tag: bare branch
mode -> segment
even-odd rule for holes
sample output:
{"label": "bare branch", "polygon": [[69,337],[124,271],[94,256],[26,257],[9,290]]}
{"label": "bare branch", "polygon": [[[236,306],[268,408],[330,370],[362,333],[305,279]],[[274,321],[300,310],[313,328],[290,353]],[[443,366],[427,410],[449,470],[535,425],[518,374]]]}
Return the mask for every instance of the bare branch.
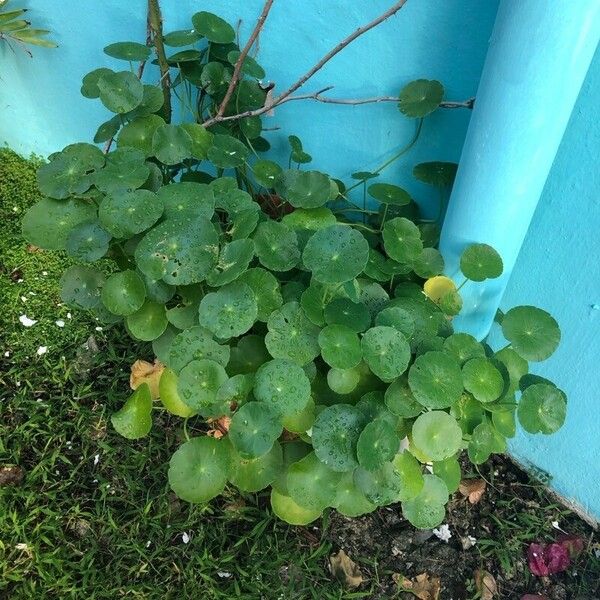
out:
{"label": "bare branch", "polygon": [[150,25],[152,36],[152,42],[155,47],[161,76],[161,84],[163,92],[164,102],[161,112],[166,122],[170,124],[171,118],[171,83],[169,71],[170,67],[167,60],[163,40],[162,17],[158,0],[148,0],[148,21]]}
{"label": "bare branch", "polygon": [[[336,46],[326,54],[306,73],[291,86],[281,94],[274,98],[271,102],[267,102],[262,108],[252,111],[247,111],[238,115],[224,116],[219,110],[215,116],[207,120],[202,124],[207,127],[219,122],[231,120],[235,120],[249,116],[257,116],[267,112],[289,100],[293,93],[301,87],[317,72],[329,61],[351,43],[359,37],[395,14],[406,4],[407,0],[400,0],[378,17],[367,24],[359,28],[350,35],[345,38]],[[295,99],[301,99],[296,96]]]}
{"label": "bare branch", "polygon": [[255,27],[246,44],[242,50],[235,64],[231,80],[223,100],[218,110],[216,117],[218,118],[222,117],[227,107],[236,86],[240,78],[241,71],[245,60],[250,50],[263,27],[269,12],[273,4],[274,0],[266,0],[261,14],[257,21]]}

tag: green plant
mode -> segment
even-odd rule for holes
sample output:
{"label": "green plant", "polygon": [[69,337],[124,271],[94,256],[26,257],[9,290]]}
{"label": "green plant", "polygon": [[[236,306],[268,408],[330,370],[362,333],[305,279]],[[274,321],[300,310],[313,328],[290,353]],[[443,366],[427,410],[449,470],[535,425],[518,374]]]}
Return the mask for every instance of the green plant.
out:
{"label": "green plant", "polygon": [[[461,308],[460,290],[443,272],[445,263],[437,248],[438,224],[421,219],[417,206],[405,190],[389,183],[370,183],[390,161],[374,172],[355,173],[353,186],[314,170],[299,169],[312,160],[297,136],[290,136],[290,169],[258,155],[269,147],[262,135],[261,115],[272,103],[257,79],[265,76],[262,67],[235,44],[233,27],[218,17],[201,11],[192,18],[194,29],[162,35],[156,3],[149,4],[162,85],[169,78],[170,88],[145,85],[134,72],[100,68],[83,77],[82,95],[99,99],[115,116],[99,127],[94,142],[107,142],[106,154],[92,144],[74,144],[55,154],[38,171],[38,184],[46,197],[26,213],[22,230],[32,245],[63,251],[85,264],[68,268],[61,279],[63,302],[87,311],[107,323],[122,323],[134,339],[151,342],[160,364],[134,382],[135,392],[112,418],[113,427],[130,440],[146,436],[152,428],[152,415],[161,408],[184,418],[185,443],[171,457],[169,472],[170,485],[181,499],[202,504],[221,494],[229,483],[249,493],[270,487],[273,511],[288,523],[305,524],[319,517],[328,506],[353,517],[400,500],[405,517],[417,527],[431,528],[442,522],[449,494],[457,489],[462,474],[457,456],[465,448],[472,463],[479,464],[506,448],[506,439],[515,434],[515,413],[526,432],[550,434],[560,428],[565,416],[566,395],[547,380],[528,374],[528,360],[541,361],[553,353],[561,336],[554,318],[536,307],[516,307],[502,316],[501,326],[510,345],[497,352],[465,333],[453,333],[451,319]],[[442,106],[444,89],[438,81],[418,80],[405,86],[397,99],[400,112],[417,120],[416,141],[424,118]],[[501,275],[503,261],[492,247],[474,243],[462,254],[461,269],[465,277],[476,282]],[[436,162],[417,165],[413,175],[441,190],[440,219],[456,165]],[[108,56],[145,65],[152,49],[130,41],[105,47]],[[193,119],[174,126],[164,106],[171,89],[181,99],[182,115]],[[361,186],[364,205],[354,203],[349,191]],[[163,46],[191,47],[166,57]],[[366,209],[367,193],[378,210]],[[422,473],[425,463],[432,463],[432,473]]]}
{"label": "green plant", "polygon": [[5,41],[10,45],[11,41],[19,46],[30,56],[33,56],[27,47],[28,44],[49,48],[54,48],[58,45],[44,37],[51,32],[48,30],[32,28],[31,22],[23,18],[28,9],[24,8],[8,10],[4,10],[10,0],[0,0],[0,41]]}

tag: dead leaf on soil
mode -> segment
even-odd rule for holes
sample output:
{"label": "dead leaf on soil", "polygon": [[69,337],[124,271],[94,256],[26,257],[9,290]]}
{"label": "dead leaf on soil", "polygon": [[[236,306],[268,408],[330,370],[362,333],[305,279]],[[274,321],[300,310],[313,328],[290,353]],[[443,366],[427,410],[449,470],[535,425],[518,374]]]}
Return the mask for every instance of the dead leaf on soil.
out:
{"label": "dead leaf on soil", "polygon": [[30,253],[34,253],[43,252],[42,248],[36,246],[32,244],[29,244],[27,247],[27,252]]}
{"label": "dead leaf on soil", "polygon": [[159,391],[158,387],[160,378],[165,367],[160,361],[156,360],[152,363],[142,360],[136,360],[131,367],[130,383],[130,387],[134,390],[144,383],[149,384],[152,399],[157,399],[159,396]]}
{"label": "dead leaf on soil", "polygon": [[221,438],[228,433],[231,423],[232,419],[228,416],[223,416],[216,419],[209,418],[207,421],[211,428],[207,433],[208,436],[213,437],[217,439]]}
{"label": "dead leaf on soil", "polygon": [[480,501],[486,488],[486,484],[484,480],[480,479],[464,479],[460,481],[459,489],[460,493],[466,498],[467,498],[471,504],[475,504]]}
{"label": "dead leaf on soil", "polygon": [[13,485],[19,485],[22,481],[24,476],[24,472],[22,468],[18,466],[14,465],[5,465],[0,468],[0,487],[4,486]]}
{"label": "dead leaf on soil", "polygon": [[488,571],[482,570],[476,570],[474,575],[476,587],[480,595],[481,600],[493,600],[497,595],[498,591],[495,579]]}
{"label": "dead leaf on soil", "polygon": [[431,577],[426,573],[422,573],[412,580],[398,574],[393,574],[393,579],[397,584],[401,591],[409,592],[420,600],[438,600],[441,588],[441,581],[439,577]]}
{"label": "dead leaf on soil", "polygon": [[329,559],[329,566],[331,574],[348,588],[357,588],[363,581],[363,577],[356,563],[346,554],[344,550],[340,550],[337,554],[332,554]]}

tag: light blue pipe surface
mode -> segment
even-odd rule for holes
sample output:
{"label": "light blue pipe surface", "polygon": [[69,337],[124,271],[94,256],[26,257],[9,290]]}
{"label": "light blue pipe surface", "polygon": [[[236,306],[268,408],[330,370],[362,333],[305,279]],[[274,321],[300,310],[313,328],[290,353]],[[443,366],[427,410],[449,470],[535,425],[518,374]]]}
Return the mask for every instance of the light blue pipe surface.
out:
{"label": "light blue pipe surface", "polygon": [[462,290],[464,305],[462,313],[455,320],[455,329],[469,332],[481,340],[487,335],[507,284],[582,84],[600,38],[600,2],[596,0],[502,0],[477,94],[475,109],[469,127],[443,228],[440,247],[446,261],[446,272],[459,283],[465,278],[458,272],[460,255],[467,245],[477,242],[489,243],[502,255],[505,273],[499,278],[481,283],[466,282]]}

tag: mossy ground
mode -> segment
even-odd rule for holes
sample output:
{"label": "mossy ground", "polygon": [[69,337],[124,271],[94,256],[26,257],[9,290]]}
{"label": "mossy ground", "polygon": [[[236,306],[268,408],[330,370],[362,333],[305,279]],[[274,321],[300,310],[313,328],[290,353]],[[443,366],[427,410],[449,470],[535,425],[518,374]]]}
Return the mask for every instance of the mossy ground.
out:
{"label": "mossy ground", "polygon": [[[0,466],[17,465],[25,472],[21,484],[0,487],[0,598],[45,599],[185,598],[258,600],[380,598],[400,597],[391,580],[394,571],[410,575],[416,567],[380,554],[398,534],[411,539],[415,532],[390,508],[351,523],[335,516],[306,528],[292,528],[276,520],[266,508],[266,495],[228,495],[204,508],[177,501],[167,487],[167,460],[182,439],[180,420],[159,417],[149,438],[131,443],[115,434],[107,419],[127,394],[129,366],[137,357],[151,359],[150,345],[132,343],[119,328],[101,328],[92,318],[61,305],[58,289],[59,276],[70,262],[66,256],[29,247],[20,236],[20,219],[37,197],[35,175],[37,159],[26,160],[7,150],[1,150],[0,163]],[[553,536],[552,519],[567,520],[567,512],[543,494],[524,506],[507,486],[490,513],[477,520],[478,526],[491,522],[489,535],[481,534],[468,563],[495,569],[499,582],[521,565],[518,577],[523,577],[523,556],[528,543]],[[358,590],[348,591],[330,577],[326,559],[335,548],[343,546],[360,565],[367,579]],[[575,594],[595,593],[599,573],[590,538],[581,574],[569,578]],[[470,572],[450,566],[444,570],[444,590],[453,589],[460,598],[478,598]],[[436,556],[441,542],[434,537],[420,548],[425,557]],[[513,598],[519,582],[505,586],[499,597]],[[38,322],[26,328],[18,318],[23,315]],[[453,560],[468,560],[453,552]],[[394,513],[395,525],[385,520]],[[586,531],[580,521],[576,531]]]}

